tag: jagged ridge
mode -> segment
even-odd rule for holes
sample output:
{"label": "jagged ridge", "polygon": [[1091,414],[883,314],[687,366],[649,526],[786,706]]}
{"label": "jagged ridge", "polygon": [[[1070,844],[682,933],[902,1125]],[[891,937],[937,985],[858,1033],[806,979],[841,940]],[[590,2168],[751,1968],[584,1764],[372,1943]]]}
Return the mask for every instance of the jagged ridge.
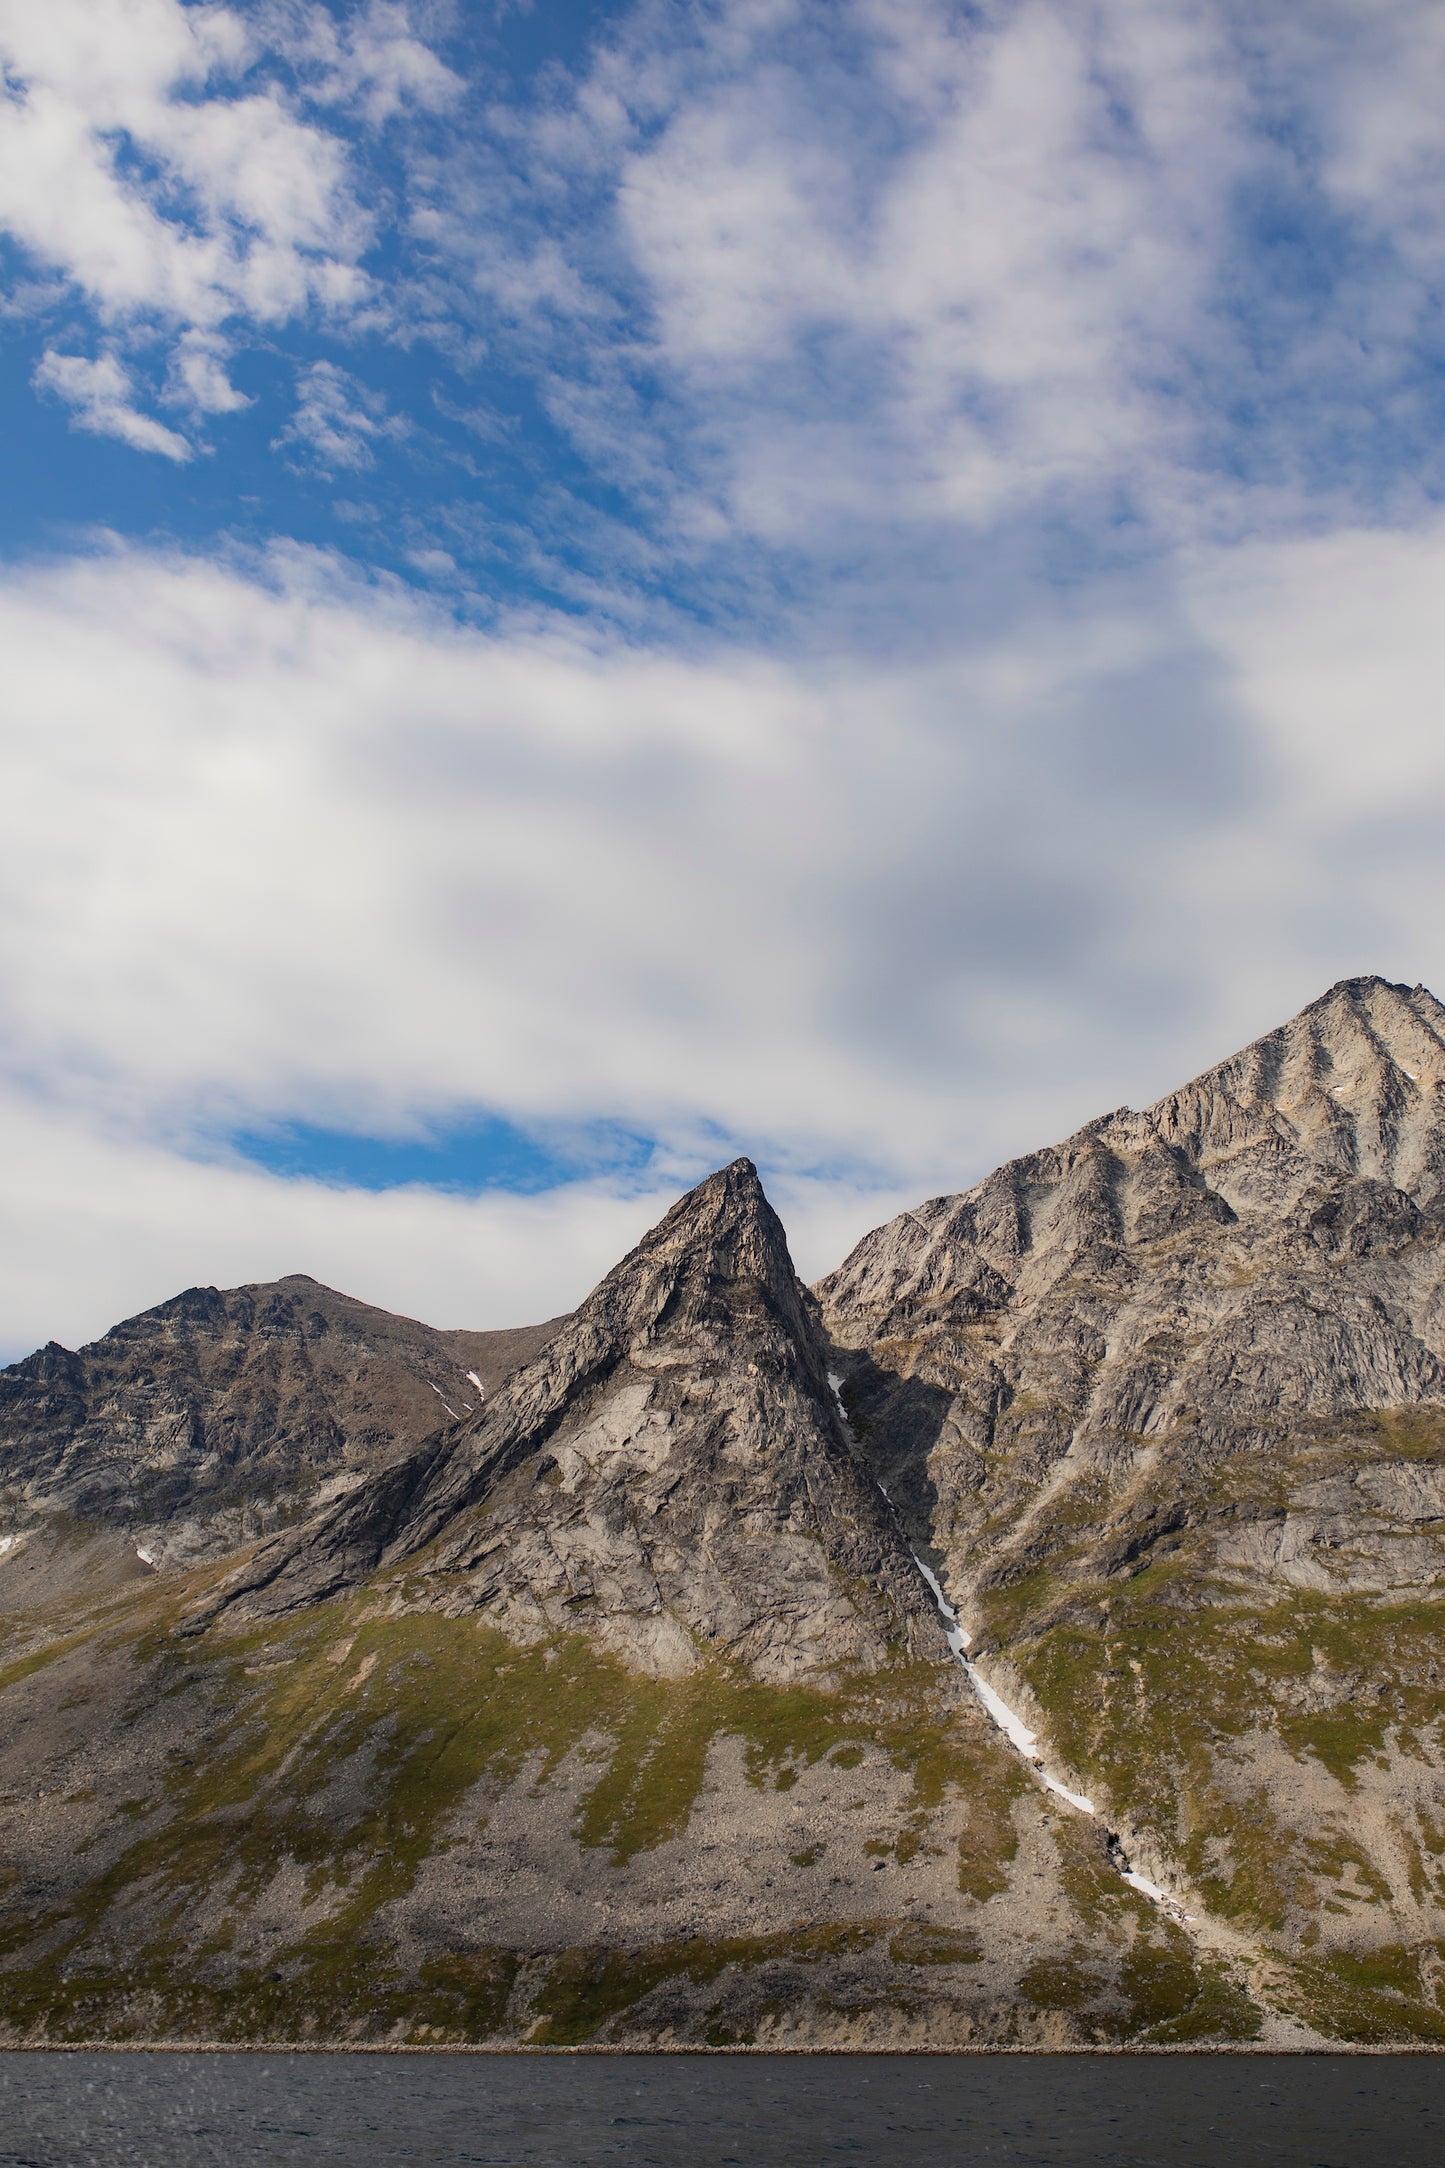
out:
{"label": "jagged ridge", "polygon": [[694,1667],[702,1647],[726,1651],[768,1678],[884,1663],[899,1649],[943,1654],[940,1630],[885,1500],[855,1458],[834,1404],[815,1300],[799,1281],[752,1162],[740,1159],[694,1189],[598,1287],[538,1358],[515,1373],[476,1419],[455,1426],[309,1524],[272,1541],[194,1616],[197,1629],[221,1608],[268,1617],[338,1594],[373,1572],[425,1561],[407,1600],[454,1611],[478,1610],[522,1640],[578,1626],[643,1667],[676,1676]]}

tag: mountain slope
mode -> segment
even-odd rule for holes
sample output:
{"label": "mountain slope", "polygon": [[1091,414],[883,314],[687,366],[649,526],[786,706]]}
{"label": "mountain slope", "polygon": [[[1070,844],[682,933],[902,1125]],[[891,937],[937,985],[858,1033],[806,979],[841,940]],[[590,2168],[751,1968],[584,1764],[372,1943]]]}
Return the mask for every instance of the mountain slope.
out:
{"label": "mountain slope", "polygon": [[644,1669],[680,1677],[717,1648],[769,1679],[887,1663],[894,1650],[943,1655],[938,1617],[883,1497],[856,1461],[835,1406],[815,1303],[795,1275],[783,1232],[749,1161],[740,1160],[697,1187],[599,1286],[539,1357],[513,1374],[478,1414],[348,1496],[320,1520],[272,1539],[223,1594],[238,1616],[272,1616],[353,1586],[380,1566],[394,1570],[425,1553],[425,1575],[408,1577],[408,1601],[457,1614],[476,1609],[523,1642],[556,1627],[579,1629]]}
{"label": "mountain slope", "polygon": [[128,1540],[89,1545],[87,1571],[93,1577],[103,1551],[116,1567],[141,1549],[156,1565],[213,1555],[308,1507],[325,1485],[342,1489],[470,1410],[563,1321],[517,1333],[440,1332],[340,1295],[301,1274],[233,1289],[195,1288],[122,1324],[76,1353],[54,1343],[0,1373],[0,1534],[29,1539],[7,1570],[2,1602],[27,1582],[55,1583],[55,1545],[34,1540],[45,1532],[66,1531],[70,1555],[84,1530],[123,1532]]}
{"label": "mountain slope", "polygon": [[919,1541],[929,1544],[991,1675],[1023,1696],[1088,1787],[1103,1794],[1151,1869],[1222,1915],[1269,1936],[1296,1967],[1298,2006],[1326,2025],[1433,2033],[1445,1940],[1445,1861],[1435,1805],[1445,1761],[1437,1656],[1445,1581],[1445,1009],[1427,992],[1368,979],[1343,982],[1283,1027],[1141,1114],[1126,1108],[870,1235],[819,1289],[830,1331],[849,1352],[845,1394],[868,1452]]}
{"label": "mountain slope", "polygon": [[347,1497],[232,1560],[11,1617],[0,1683],[0,1828],[14,1880],[0,1896],[0,2035],[7,2039],[156,2038],[868,2045],[1249,2037],[1265,2022],[1231,1967],[1197,1951],[1179,1923],[1124,1882],[1104,1829],[1041,1788],[987,1717],[957,1664],[889,1505],[857,1459],[829,1386],[819,1320],[749,1163],[737,1162],[688,1196],[476,1415],[372,1474]]}

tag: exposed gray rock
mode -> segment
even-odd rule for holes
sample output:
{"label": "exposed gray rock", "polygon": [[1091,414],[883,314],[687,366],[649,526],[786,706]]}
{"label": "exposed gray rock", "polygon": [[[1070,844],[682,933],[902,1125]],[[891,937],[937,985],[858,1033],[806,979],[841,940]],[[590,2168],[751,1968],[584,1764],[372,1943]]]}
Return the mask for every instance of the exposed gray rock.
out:
{"label": "exposed gray rock", "polygon": [[24,1555],[38,1555],[32,1533],[48,1524],[126,1530],[154,1566],[190,1562],[229,1548],[347,1488],[475,1408],[517,1362],[531,1356],[562,1322],[512,1333],[443,1332],[355,1301],[300,1274],[278,1282],[231,1289],[195,1288],[122,1324],[77,1353],[53,1343],[0,1373],[0,1537],[32,1535]]}
{"label": "exposed gray rock", "polygon": [[563,1628],[583,1631],[636,1666],[664,1676],[686,1674],[704,1651],[725,1652],[769,1680],[880,1666],[905,1651],[945,1654],[938,1619],[884,1497],[856,1458],[835,1406],[815,1300],[796,1278],[782,1229],[748,1160],[739,1160],[693,1190],[601,1284],[538,1358],[515,1373],[482,1410],[302,1527],[273,1539],[195,1615],[277,1616],[348,1588],[379,1568],[425,1567],[398,1580],[409,1602],[482,1613],[523,1643]]}
{"label": "exposed gray rock", "polygon": [[1343,982],[1289,1023],[1142,1113],[1122,1109],[872,1233],[819,1288],[858,1435],[921,1546],[929,1545],[983,1667],[1069,1762],[1149,1873],[1187,1892],[1188,1909],[1247,1924],[1290,1968],[1289,2005],[1348,2037],[1445,2037],[1436,1951],[1445,1938],[1439,1799],[1445,1780],[1445,1707],[1436,1660],[1445,1611],[1445,1012],[1426,989],[1364,979]]}
{"label": "exposed gray rock", "polygon": [[[854,1354],[849,1391],[872,1457],[916,1528],[947,1559],[951,1587],[968,1613],[970,1590],[1057,1546],[1054,1525],[1070,1519],[1095,1571],[1123,1571],[1201,1510],[1192,1478],[1238,1451],[1265,1457],[1282,1438],[1368,1410],[1445,1409],[1445,1009],[1429,992],[1369,979],[1345,981],[1291,1022],[1141,1114],[1125,1108],[1091,1123],[1061,1145],[1012,1162],[963,1195],[937,1198],[870,1234],[819,1288],[830,1332]],[[1414,1524],[1423,1492],[1374,1476],[1352,1505]],[[1291,1579],[1298,1544],[1230,1537],[1232,1562]],[[1435,1574],[1435,1540],[1375,1554],[1403,1588]]]}

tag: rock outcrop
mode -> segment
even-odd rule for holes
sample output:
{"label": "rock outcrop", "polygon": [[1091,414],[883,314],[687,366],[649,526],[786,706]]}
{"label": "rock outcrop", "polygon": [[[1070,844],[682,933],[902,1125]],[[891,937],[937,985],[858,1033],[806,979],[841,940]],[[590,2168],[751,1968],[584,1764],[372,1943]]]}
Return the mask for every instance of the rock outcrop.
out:
{"label": "rock outcrop", "polygon": [[[891,1491],[907,1500],[916,1526],[948,1559],[959,1596],[1055,1542],[1052,1525],[1068,1520],[1077,1555],[1102,1571],[1122,1569],[1175,1535],[1199,1474],[1365,1410],[1445,1409],[1445,1009],[1429,992],[1360,979],[1343,983],[1288,1024],[1143,1113],[1121,1108],[1055,1147],[1011,1163],[962,1196],[937,1198],[869,1235],[818,1289],[832,1335],[867,1359],[852,1366],[851,1396]],[[1405,1516],[1397,1571],[1334,1544],[1318,1562],[1316,1586],[1415,1587],[1445,1560],[1418,1517]],[[1374,1518],[1389,1519],[1389,1486],[1375,1489]]]}
{"label": "rock outcrop", "polygon": [[[1216,1910],[1269,1929],[1301,1964],[1321,1968],[1309,2006],[1349,1999],[1382,1947],[1427,1951],[1445,1940],[1445,1874],[1431,1816],[1445,1766],[1434,1639],[1445,1589],[1445,1008],[1425,989],[1365,978],[1343,982],[1289,1023],[1142,1113],[1122,1108],[957,1196],[937,1198],[869,1235],[819,1289],[829,1330],[847,1350],[845,1393],[862,1443],[919,1542],[929,1546],[980,1656],[1122,1820],[1134,1819],[1133,1845]],[[1433,2001],[1410,1958],[1411,1995]]]}
{"label": "rock outcrop", "polygon": [[468,1413],[565,1321],[511,1333],[443,1332],[355,1301],[299,1274],[225,1291],[198,1287],[126,1321],[78,1352],[53,1343],[0,1372],[0,1535],[24,1540],[33,1565],[45,1530],[124,1532],[151,1565],[193,1562],[233,1546],[343,1490]]}
{"label": "rock outcrop", "polygon": [[852,1450],[830,1382],[816,1302],[796,1276],[782,1229],[748,1160],[741,1159],[698,1186],[604,1280],[535,1360],[516,1371],[477,1413],[353,1492],[324,1515],[272,1539],[196,1616],[277,1617],[388,1570],[417,1605],[481,1613],[522,1644],[559,1630],[581,1631],[648,1672],[681,1677],[709,1651],[724,1652],[769,1680],[880,1666],[905,1653],[944,1654],[938,1618],[885,1499]]}

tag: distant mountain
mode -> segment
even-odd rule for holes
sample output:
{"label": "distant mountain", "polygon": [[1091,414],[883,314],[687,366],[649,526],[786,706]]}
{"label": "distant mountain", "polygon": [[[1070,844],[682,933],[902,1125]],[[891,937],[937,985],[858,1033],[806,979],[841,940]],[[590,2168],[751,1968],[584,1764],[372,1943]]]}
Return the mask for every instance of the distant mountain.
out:
{"label": "distant mountain", "polygon": [[[0,1376],[0,1455],[17,1542],[0,1562],[0,1819],[15,1879],[0,1901],[0,2039],[169,2038],[840,2045],[1445,2041],[1445,1009],[1424,989],[1348,980],[1283,1027],[1142,1114],[1125,1109],[879,1229],[811,1293],[747,1160],[704,1181],[569,1316],[529,1336],[437,1334],[302,1282],[180,1297],[73,1356],[51,1348]],[[961,1614],[950,1646],[929,1576]]]}
{"label": "distant mountain", "polygon": [[134,1561],[138,1546],[155,1565],[196,1562],[306,1510],[474,1410],[515,1364],[531,1356],[563,1322],[502,1333],[441,1332],[340,1295],[302,1274],[270,1284],[194,1289],[125,1322],[77,1353],[53,1343],[0,1373],[0,1536],[28,1538],[8,1568],[4,1587],[14,1588],[20,1561],[54,1581],[56,1547],[33,1538],[64,1530],[70,1555],[82,1531],[126,1532],[131,1541],[104,1547],[118,1560]]}

